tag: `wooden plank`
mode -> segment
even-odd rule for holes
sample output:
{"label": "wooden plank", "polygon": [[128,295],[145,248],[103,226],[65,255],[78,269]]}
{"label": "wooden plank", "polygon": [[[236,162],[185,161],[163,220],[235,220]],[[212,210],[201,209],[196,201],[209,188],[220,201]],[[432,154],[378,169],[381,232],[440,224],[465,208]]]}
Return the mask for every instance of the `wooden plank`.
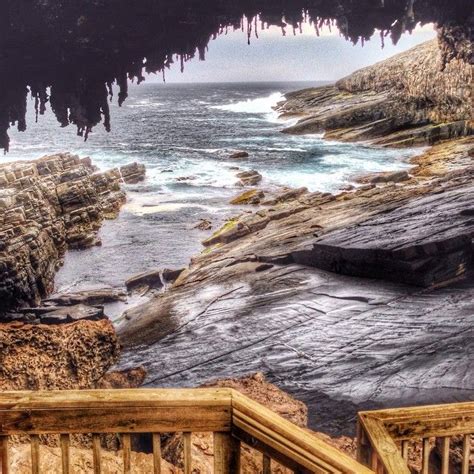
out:
{"label": "wooden plank", "polygon": [[162,432],[195,431],[206,432],[211,431],[230,431],[231,415],[231,406],[161,407],[138,407],[134,406],[125,408],[66,409],[58,408],[54,410],[31,409],[0,411],[0,434],[42,434],[62,432],[66,425],[69,433],[105,433]]}
{"label": "wooden plank", "polygon": [[442,444],[441,453],[442,459],[441,474],[449,474],[449,468],[450,446],[450,438],[448,437],[443,437],[442,440]]}
{"label": "wooden plank", "polygon": [[126,434],[122,434],[123,456],[124,469],[123,470],[124,474],[130,474],[131,472],[131,435],[127,433]]}
{"label": "wooden plank", "polygon": [[31,435],[30,439],[31,449],[32,474],[39,474],[40,470],[40,464],[39,439],[38,435]]}
{"label": "wooden plank", "polygon": [[187,432],[183,433],[183,444],[184,466],[184,474],[191,474],[192,470],[192,466],[191,443],[191,432]]}
{"label": "wooden plank", "polygon": [[10,470],[9,457],[9,441],[8,436],[1,436],[0,439],[0,458],[2,471],[2,474],[9,474]]}
{"label": "wooden plank", "polygon": [[460,403],[429,405],[378,410],[365,411],[359,412],[360,415],[374,417],[382,420],[386,423],[392,421],[401,421],[405,419],[418,419],[435,420],[440,417],[444,418],[448,412],[454,418],[464,415],[466,413],[474,413],[474,402],[464,402]]}
{"label": "wooden plank", "polygon": [[262,470],[263,474],[271,474],[271,458],[267,454],[263,454],[262,465]]}
{"label": "wooden plank", "polygon": [[230,474],[231,452],[231,435],[228,433],[214,432],[213,436],[214,456],[214,474]]}
{"label": "wooden plank", "polygon": [[101,450],[100,435],[96,433],[94,434],[93,435],[93,442],[92,446],[93,454],[93,464],[94,474],[101,474]]}
{"label": "wooden plank", "polygon": [[359,420],[363,425],[368,437],[369,437],[372,447],[376,452],[380,463],[387,474],[410,474],[408,467],[401,455],[396,444],[392,439],[381,421],[371,417],[359,415]]}
{"label": "wooden plank", "polygon": [[70,474],[70,439],[69,434],[61,434],[60,437],[61,454],[62,468],[62,474]]}
{"label": "wooden plank", "polygon": [[8,391],[0,393],[0,410],[21,409],[31,409],[36,408],[41,409],[74,408],[99,408],[139,406],[150,407],[176,407],[187,406],[191,407],[208,406],[229,406],[231,402],[231,390],[224,388],[205,388],[201,389],[124,389],[102,390],[78,390],[56,391]]}
{"label": "wooden plank", "polygon": [[266,454],[280,463],[291,469],[295,469],[303,467],[317,474],[323,474],[328,472],[339,473],[345,472],[331,467],[330,464],[326,463],[302,449],[289,445],[285,438],[273,432],[255,424],[249,423],[250,417],[244,417],[234,409],[234,424],[232,434],[242,440],[245,444]]}
{"label": "wooden plank", "polygon": [[474,432],[474,415],[467,414],[457,417],[450,416],[448,412],[444,417],[439,416],[434,420],[418,419],[414,419],[399,421],[384,422],[387,430],[391,436],[395,441],[406,439],[416,439],[426,437],[442,437],[459,435]]}
{"label": "wooden plank", "polygon": [[161,438],[159,433],[152,433],[153,458],[154,470],[154,474],[161,474]]}
{"label": "wooden plank", "polygon": [[424,474],[428,474],[429,472],[429,458],[431,450],[430,442],[429,438],[423,438],[422,445],[422,468],[421,473]]}
{"label": "wooden plank", "polygon": [[[281,417],[275,413],[236,391],[232,389],[233,422],[236,422],[236,414],[247,416],[251,421],[250,425],[255,428],[253,436],[268,444],[268,440],[272,441],[274,447],[278,446],[277,450],[285,450],[284,454],[289,457],[297,455],[308,460],[310,464],[318,459],[319,466],[323,467],[323,463],[330,466],[334,472],[359,473],[371,473],[372,471],[335,448],[326,443]],[[241,424],[241,428],[245,430],[245,426]],[[309,465],[304,466],[311,469]]]}
{"label": "wooden plank", "polygon": [[401,443],[401,453],[402,457],[405,461],[406,462],[408,461],[409,451],[409,443],[407,440],[403,440]]}
{"label": "wooden plank", "polygon": [[240,474],[241,458],[241,443],[238,439],[231,435],[230,440],[230,449],[229,470],[229,474]]}
{"label": "wooden plank", "polygon": [[463,449],[462,470],[462,474],[469,474],[470,465],[470,454],[471,440],[471,436],[470,434],[466,434],[463,438]]}

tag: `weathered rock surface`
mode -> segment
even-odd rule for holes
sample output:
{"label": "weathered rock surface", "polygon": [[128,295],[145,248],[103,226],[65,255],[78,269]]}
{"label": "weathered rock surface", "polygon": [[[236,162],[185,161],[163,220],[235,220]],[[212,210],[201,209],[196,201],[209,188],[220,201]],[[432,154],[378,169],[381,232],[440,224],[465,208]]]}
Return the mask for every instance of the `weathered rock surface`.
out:
{"label": "weathered rock surface", "polygon": [[[474,145],[472,137],[438,144],[414,160],[409,179],[399,183],[371,184],[336,196],[305,192],[269,208],[243,214],[228,223],[208,241],[206,250],[197,257],[166,292],[146,304],[129,310],[117,333],[126,350],[121,366],[125,368],[143,364],[148,372],[146,386],[191,386],[207,382],[210,376],[224,378],[261,370],[274,382],[306,403],[310,409],[310,426],[335,434],[350,433],[355,425],[355,412],[361,408],[455,401],[473,395],[474,380],[469,369],[473,354],[472,305],[474,286],[467,242],[472,232],[469,201],[472,197],[474,170],[470,153]],[[356,238],[365,227],[367,232],[367,246],[373,245],[375,255],[392,244],[382,236],[394,235],[403,251],[395,257],[419,262],[415,269],[421,283],[433,282],[432,276],[446,287],[426,289],[388,281],[389,272],[377,275],[378,279],[346,276],[316,268],[311,256],[316,244],[349,231]],[[453,263],[460,241],[465,265]],[[447,263],[451,271],[438,273],[433,263],[438,259],[442,268]],[[401,280],[412,283],[414,275],[407,271]],[[446,285],[453,275],[465,280]],[[374,222],[380,223],[383,234],[378,232]]]}
{"label": "weathered rock surface", "polygon": [[152,289],[158,289],[163,287],[162,274],[162,270],[156,269],[158,270],[152,270],[130,277],[125,283],[126,287],[129,292],[135,292],[137,291],[144,292],[148,291]]}
{"label": "weathered rock surface", "polygon": [[239,184],[243,186],[254,186],[259,183],[260,183],[262,179],[262,175],[257,171],[253,170],[248,170],[250,171],[245,171],[241,172],[236,175],[239,179]]}
{"label": "weathered rock surface", "polygon": [[125,200],[125,194],[120,189],[120,182],[136,182],[144,177],[144,169],[142,165],[133,164],[105,172],[98,172],[89,159],[67,154],[59,154],[45,157],[35,161],[0,164],[0,276],[0,312],[27,304],[33,305],[52,292],[55,273],[62,263],[67,248],[81,248],[101,244],[97,234],[103,219],[115,217]]}
{"label": "weathered rock surface", "polygon": [[61,325],[32,325],[24,323],[0,323],[0,390],[37,390],[93,388],[118,359],[120,349],[113,325],[107,318],[96,321],[85,320]]}
{"label": "weathered rock surface", "polygon": [[435,143],[441,140],[471,134],[473,129],[473,99],[472,92],[473,68],[471,63],[462,59],[453,59],[443,67],[444,57],[437,40],[432,40],[386,60],[358,71],[339,81],[333,86],[309,89],[287,94],[286,101],[280,104],[278,110],[284,116],[302,116],[298,123],[284,130],[288,133],[302,134],[309,133],[325,133],[326,138],[347,141],[367,140],[374,144],[385,146],[410,146]]}

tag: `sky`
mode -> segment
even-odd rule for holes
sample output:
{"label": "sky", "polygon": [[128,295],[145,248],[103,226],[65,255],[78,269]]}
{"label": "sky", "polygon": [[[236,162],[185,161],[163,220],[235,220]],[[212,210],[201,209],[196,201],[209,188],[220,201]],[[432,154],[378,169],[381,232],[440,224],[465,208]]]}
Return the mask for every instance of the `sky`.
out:
{"label": "sky", "polygon": [[[180,72],[179,60],[166,74],[166,82],[238,82],[271,81],[335,81],[362,67],[373,64],[435,37],[435,33],[432,25],[417,27],[412,34],[404,34],[397,45],[393,45],[389,37],[385,39],[385,48],[381,47],[380,35],[376,34],[370,41],[355,45],[339,36],[339,32],[333,27],[331,32],[326,26],[318,37],[310,24],[304,24],[302,33],[293,34],[289,29],[284,38],[280,28],[275,27],[259,32],[259,38],[252,37],[250,46],[247,42],[247,34],[239,30],[222,35],[210,42],[205,61],[199,61],[197,57],[186,63],[184,73]],[[147,80],[162,82],[161,76],[151,76]]]}

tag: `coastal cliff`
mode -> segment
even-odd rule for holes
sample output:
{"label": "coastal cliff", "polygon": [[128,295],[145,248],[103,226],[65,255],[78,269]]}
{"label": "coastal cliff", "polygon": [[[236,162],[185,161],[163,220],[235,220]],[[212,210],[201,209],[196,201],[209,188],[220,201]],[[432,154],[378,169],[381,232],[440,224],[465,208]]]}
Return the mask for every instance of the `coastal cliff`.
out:
{"label": "coastal cliff", "polygon": [[55,273],[62,264],[66,249],[79,249],[101,244],[98,234],[103,219],[114,218],[127,198],[120,188],[120,184],[137,182],[144,179],[144,166],[136,163],[105,172],[99,172],[90,159],[68,154],[60,154],[45,157],[31,162],[22,161],[0,164],[0,276],[0,313],[26,305],[36,305],[53,290]]}
{"label": "coastal cliff", "polygon": [[440,140],[471,134],[473,127],[473,97],[472,93],[473,65],[462,59],[453,59],[445,65],[438,40],[432,40],[386,60],[360,70],[340,80],[333,86],[308,89],[287,94],[286,99],[277,109],[283,117],[299,117],[299,122],[283,131],[294,134],[323,133],[326,138],[344,141],[367,141],[371,144],[396,147],[432,144]]}

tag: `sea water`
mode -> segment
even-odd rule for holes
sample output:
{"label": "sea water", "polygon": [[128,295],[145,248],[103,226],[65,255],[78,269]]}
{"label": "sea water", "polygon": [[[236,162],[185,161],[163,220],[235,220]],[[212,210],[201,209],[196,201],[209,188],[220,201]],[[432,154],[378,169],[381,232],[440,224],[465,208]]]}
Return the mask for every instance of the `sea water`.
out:
{"label": "sea water", "polygon": [[[86,142],[77,136],[73,126],[61,130],[52,113],[48,112],[36,122],[30,103],[27,133],[11,132],[11,150],[6,160],[33,159],[48,154],[67,151],[90,157],[101,170],[136,161],[145,164],[147,171],[145,183],[127,186],[128,201],[118,219],[106,222],[101,230],[102,246],[82,251],[67,252],[65,264],[56,277],[56,290],[61,291],[108,285],[121,286],[129,275],[154,268],[187,266],[191,256],[202,251],[201,240],[210,234],[195,228],[201,219],[211,220],[214,230],[239,210],[228,202],[243,189],[237,187],[236,168],[258,170],[263,176],[262,187],[273,188],[281,186],[306,187],[311,191],[335,192],[362,173],[407,168],[407,159],[415,150],[391,150],[324,140],[320,135],[296,136],[280,133],[290,123],[280,119],[273,108],[290,91],[319,85],[315,83],[278,83],[174,84],[146,83],[130,89],[130,95],[121,108],[111,102],[112,131],[107,134],[99,124]],[[228,157],[235,149],[249,152],[249,158],[233,160]]]}

